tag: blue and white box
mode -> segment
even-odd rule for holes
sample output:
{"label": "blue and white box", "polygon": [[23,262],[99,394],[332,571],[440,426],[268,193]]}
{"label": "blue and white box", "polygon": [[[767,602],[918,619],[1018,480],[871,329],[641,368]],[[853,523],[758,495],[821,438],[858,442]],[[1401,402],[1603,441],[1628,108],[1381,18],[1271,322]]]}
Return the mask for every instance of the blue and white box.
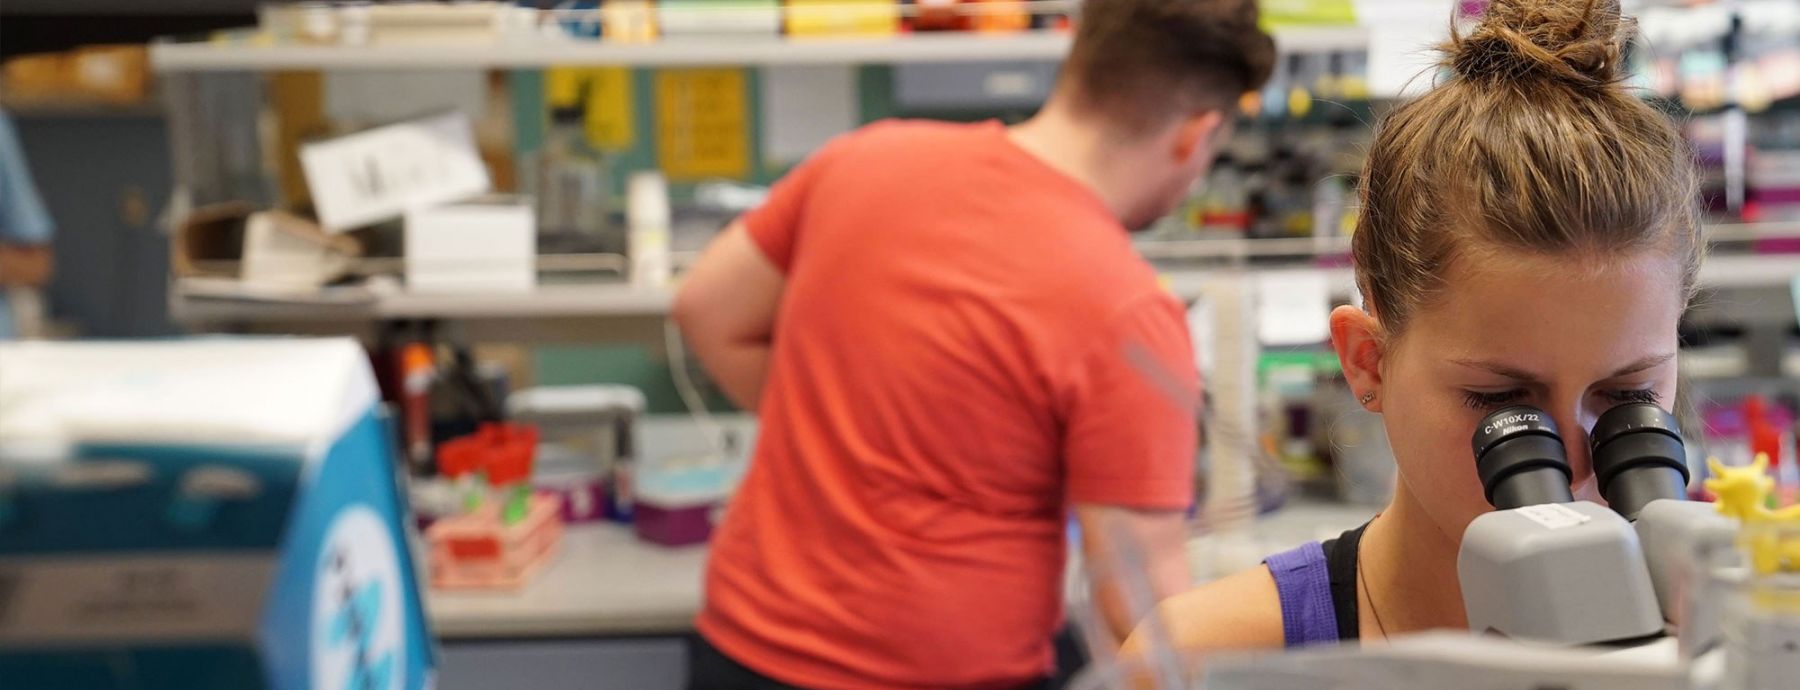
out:
{"label": "blue and white box", "polygon": [[353,340],[170,340],[144,343],[0,343],[0,686],[9,690],[109,689],[419,690],[434,685],[434,650],[425,615],[395,450],[366,355]]}

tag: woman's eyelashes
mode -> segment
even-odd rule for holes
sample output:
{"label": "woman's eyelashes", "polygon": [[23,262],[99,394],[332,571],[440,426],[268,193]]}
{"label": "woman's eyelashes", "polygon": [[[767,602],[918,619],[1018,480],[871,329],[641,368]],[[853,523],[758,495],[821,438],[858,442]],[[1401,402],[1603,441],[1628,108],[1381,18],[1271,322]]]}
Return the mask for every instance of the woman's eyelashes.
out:
{"label": "woman's eyelashes", "polygon": [[1525,392],[1522,388],[1503,391],[1491,392],[1468,390],[1464,391],[1465,404],[1472,409],[1481,410],[1490,410],[1516,401],[1524,397]]}
{"label": "woman's eyelashes", "polygon": [[[1527,392],[1524,388],[1493,392],[1470,390],[1463,391],[1465,404],[1472,409],[1488,411],[1510,404],[1519,402],[1526,397]],[[1598,391],[1597,395],[1610,404],[1645,403],[1659,403],[1662,397],[1656,390],[1648,388],[1640,389],[1613,389]]]}
{"label": "woman's eyelashes", "polygon": [[1655,389],[1622,389],[1603,391],[1602,395],[1610,401],[1617,404],[1638,403],[1657,403],[1661,402],[1661,396]]}

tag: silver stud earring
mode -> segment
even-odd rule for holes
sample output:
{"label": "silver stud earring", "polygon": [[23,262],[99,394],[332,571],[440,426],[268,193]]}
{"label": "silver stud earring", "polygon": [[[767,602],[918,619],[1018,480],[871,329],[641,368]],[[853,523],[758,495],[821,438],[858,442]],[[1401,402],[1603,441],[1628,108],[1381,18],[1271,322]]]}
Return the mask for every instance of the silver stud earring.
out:
{"label": "silver stud earring", "polygon": [[1376,392],[1370,391],[1361,396],[1359,400],[1362,405],[1369,405],[1376,397]]}

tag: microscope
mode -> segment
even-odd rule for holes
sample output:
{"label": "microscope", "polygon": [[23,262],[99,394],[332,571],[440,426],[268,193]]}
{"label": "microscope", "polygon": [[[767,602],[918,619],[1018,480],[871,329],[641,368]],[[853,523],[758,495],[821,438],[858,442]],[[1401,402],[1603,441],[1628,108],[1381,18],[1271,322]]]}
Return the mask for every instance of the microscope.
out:
{"label": "microscope", "polygon": [[[1751,529],[1721,514],[1715,504],[1685,500],[1689,474],[1683,441],[1673,415],[1650,403],[1617,406],[1599,418],[1589,436],[1594,473],[1606,506],[1573,499],[1563,436],[1547,412],[1522,405],[1492,412],[1478,424],[1471,440],[1478,474],[1493,510],[1469,523],[1458,556],[1458,572],[1471,634],[1440,632],[1398,637],[1382,645],[1325,647],[1281,655],[1209,660],[1201,687],[1213,690],[1340,688],[1507,690],[1714,690],[1793,688],[1800,671],[1800,586],[1733,597],[1733,581],[1702,574],[1728,572],[1741,584],[1761,567],[1742,554]],[[1734,479],[1762,478],[1760,466],[1729,471]],[[1746,606],[1784,612],[1774,616],[1745,616]],[[1734,628],[1720,622],[1733,615],[1741,622]]]}
{"label": "microscope", "polygon": [[1512,406],[1492,413],[1480,422],[1472,440],[1477,469],[1488,500],[1497,510],[1478,517],[1466,528],[1458,560],[1458,571],[1471,630],[1544,644],[1625,646],[1653,640],[1664,633],[1665,622],[1678,619],[1676,586],[1683,558],[1701,538],[1730,540],[1737,526],[1707,504],[1684,500],[1689,476],[1682,439],[1674,417],[1654,404],[1635,403],[1617,406],[1601,416],[1590,435],[1591,456],[1598,487],[1609,505],[1574,500],[1562,436],[1548,414],[1528,406]]}

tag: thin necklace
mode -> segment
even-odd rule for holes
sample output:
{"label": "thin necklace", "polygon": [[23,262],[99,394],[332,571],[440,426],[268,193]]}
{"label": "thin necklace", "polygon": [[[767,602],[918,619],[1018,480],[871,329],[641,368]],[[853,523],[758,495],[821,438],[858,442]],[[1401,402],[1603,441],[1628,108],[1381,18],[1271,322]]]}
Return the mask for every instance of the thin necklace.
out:
{"label": "thin necklace", "polygon": [[1363,557],[1364,549],[1359,545],[1356,562],[1358,580],[1361,585],[1362,594],[1368,603],[1372,614],[1384,641],[1388,639],[1388,635],[1378,609],[1372,597],[1372,591],[1369,585],[1368,580],[1364,574],[1363,563]]}

